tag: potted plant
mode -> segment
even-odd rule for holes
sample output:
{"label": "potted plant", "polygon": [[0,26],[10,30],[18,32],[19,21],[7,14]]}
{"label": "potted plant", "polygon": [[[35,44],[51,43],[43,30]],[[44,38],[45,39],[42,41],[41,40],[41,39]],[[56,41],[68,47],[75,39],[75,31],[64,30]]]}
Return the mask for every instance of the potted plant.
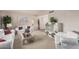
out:
{"label": "potted plant", "polygon": [[11,24],[12,19],[11,18],[11,17],[7,15],[8,16],[4,16],[3,19],[3,23],[5,28],[7,28],[7,24]]}
{"label": "potted plant", "polygon": [[58,20],[54,17],[50,17],[49,22],[50,20],[51,24],[54,24],[58,22]]}

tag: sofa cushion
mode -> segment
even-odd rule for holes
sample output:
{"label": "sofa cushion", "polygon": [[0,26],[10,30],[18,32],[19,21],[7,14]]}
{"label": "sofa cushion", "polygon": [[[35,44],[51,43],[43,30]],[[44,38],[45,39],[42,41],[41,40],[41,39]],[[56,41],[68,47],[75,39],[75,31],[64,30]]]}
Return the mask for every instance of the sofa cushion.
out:
{"label": "sofa cushion", "polygon": [[62,43],[69,45],[77,45],[77,40],[76,39],[68,38],[63,38]]}
{"label": "sofa cushion", "polygon": [[2,42],[7,41],[5,40],[1,38],[0,37],[0,42]]}

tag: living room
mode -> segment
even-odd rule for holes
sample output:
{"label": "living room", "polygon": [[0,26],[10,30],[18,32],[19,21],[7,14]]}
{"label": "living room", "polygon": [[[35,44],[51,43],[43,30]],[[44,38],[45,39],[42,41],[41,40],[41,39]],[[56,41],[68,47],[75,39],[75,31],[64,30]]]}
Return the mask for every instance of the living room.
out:
{"label": "living room", "polygon": [[[79,31],[78,24],[79,26],[78,20],[79,22],[78,18],[79,20],[79,11],[77,10],[72,10],[74,11],[70,10],[1,10],[0,13],[0,21],[1,21],[0,25],[1,31],[0,29],[1,34],[0,32],[1,39],[3,39],[8,38],[5,40],[1,40],[0,47],[0,48],[4,49],[8,48],[6,49],[12,49],[10,48],[15,49],[55,49],[55,48],[59,49],[60,47],[60,49],[65,48],[63,49],[79,48],[78,45],[78,37]],[[31,35],[30,37],[26,37],[27,39],[24,38],[23,35],[25,36],[27,34],[23,34],[26,28],[29,27],[30,25],[30,31]],[[4,23],[2,20],[6,18],[6,17],[9,18],[11,18],[11,22],[9,23],[5,26],[4,25],[5,20]],[[9,28],[8,30],[12,30],[12,34],[9,32],[11,31],[7,32],[12,35],[6,35],[5,36],[3,35],[7,33],[5,32],[8,31],[4,28],[8,27]],[[52,23],[51,25],[50,22],[51,24],[50,20],[48,19],[52,18],[53,16],[53,22],[55,22],[55,24]],[[62,38],[63,36],[64,40],[59,38]],[[48,24],[48,26],[45,25]],[[8,40],[7,42],[5,41]],[[3,32],[4,34],[2,34]],[[33,40],[30,40],[31,39]],[[72,39],[74,40],[71,40]],[[63,42],[65,43],[62,43]]]}
{"label": "living room", "polygon": [[[39,35],[39,37],[39,39],[41,35],[42,36],[41,34],[46,35],[46,33],[42,33],[42,31],[40,31],[45,29],[45,23],[47,22],[44,22],[46,18],[48,22],[48,17],[49,11],[47,10],[1,10],[0,13],[1,25],[0,29],[1,28],[1,40],[3,38],[4,40],[5,38],[4,37],[7,36],[5,37],[9,39],[6,40],[12,39],[14,40],[11,40],[10,44],[9,41],[6,42],[2,40],[1,41],[1,43],[0,48],[4,49],[9,48],[13,48],[17,49],[20,48],[18,49],[25,48],[29,48],[27,49],[32,48],[32,49],[35,48],[52,48],[51,45],[52,47],[51,43],[53,43],[49,41],[52,41],[48,39],[46,40],[45,41],[47,42],[44,42],[44,40],[43,41],[43,43],[41,39],[41,44],[39,40],[37,40]],[[22,33],[26,30],[24,29],[28,27],[29,25],[30,27],[31,34],[34,34],[31,36],[36,35],[37,36],[36,40],[34,41],[37,41],[35,45],[35,42],[33,46],[33,44],[28,44],[26,39],[26,45],[23,45],[23,40],[21,39],[24,39],[23,36],[19,35],[20,36],[18,37],[18,35],[16,35],[17,31],[18,33],[22,32]],[[9,30],[12,30],[12,35],[10,32],[9,35],[7,35],[4,36],[4,34],[7,34],[4,32],[7,31],[6,28],[9,28]],[[10,24],[9,22],[5,20],[5,17],[7,19],[8,18],[12,18],[8,21],[10,21]],[[6,26],[4,25],[6,21],[7,22],[8,22],[8,24]],[[42,18],[44,18],[44,21],[42,21]],[[16,41],[16,37],[18,39],[19,38],[19,39],[18,41],[17,39]],[[23,28],[24,28],[23,30],[19,30]],[[40,34],[38,35],[37,34],[38,32]],[[38,23],[39,21],[39,25]],[[4,33],[3,35],[2,33]],[[45,38],[41,38],[43,39]],[[9,38],[10,37],[12,38]],[[20,38],[19,37],[22,37]],[[4,43],[5,42],[5,45]]]}

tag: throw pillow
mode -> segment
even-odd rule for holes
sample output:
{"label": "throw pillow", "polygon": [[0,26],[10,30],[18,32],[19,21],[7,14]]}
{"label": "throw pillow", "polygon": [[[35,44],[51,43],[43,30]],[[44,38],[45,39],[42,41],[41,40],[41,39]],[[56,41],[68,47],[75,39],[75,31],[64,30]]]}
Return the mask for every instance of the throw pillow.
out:
{"label": "throw pillow", "polygon": [[19,30],[22,30],[23,28],[24,27],[19,27]]}
{"label": "throw pillow", "polygon": [[9,29],[4,29],[4,31],[5,35],[10,34],[11,34],[11,30]]}
{"label": "throw pillow", "polygon": [[0,42],[4,42],[5,40],[1,38],[0,37]]}

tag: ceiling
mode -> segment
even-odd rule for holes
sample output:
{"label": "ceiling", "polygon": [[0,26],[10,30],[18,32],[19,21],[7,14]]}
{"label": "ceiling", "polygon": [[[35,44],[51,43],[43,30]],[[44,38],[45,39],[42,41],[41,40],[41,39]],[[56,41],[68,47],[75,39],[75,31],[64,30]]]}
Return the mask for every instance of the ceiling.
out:
{"label": "ceiling", "polygon": [[1,10],[0,12],[12,12],[16,13],[14,12],[19,13],[25,13],[29,15],[34,15],[35,16],[48,14],[49,12],[49,10]]}
{"label": "ceiling", "polygon": [[62,13],[67,14],[79,14],[79,10],[0,10],[0,12],[4,12],[13,13],[23,13],[24,14],[36,16],[49,14],[50,11],[55,14],[55,13],[62,14]]}

